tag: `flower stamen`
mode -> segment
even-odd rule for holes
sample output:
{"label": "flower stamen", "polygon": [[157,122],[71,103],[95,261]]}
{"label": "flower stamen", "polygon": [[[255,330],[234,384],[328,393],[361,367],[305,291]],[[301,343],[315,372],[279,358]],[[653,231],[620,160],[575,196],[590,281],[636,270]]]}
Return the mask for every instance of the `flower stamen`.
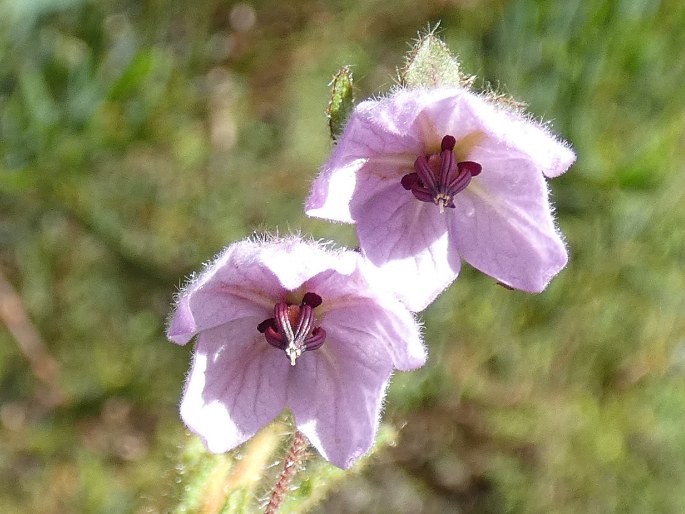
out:
{"label": "flower stamen", "polygon": [[281,302],[277,303],[274,307],[274,317],[262,321],[257,327],[258,331],[264,334],[266,341],[273,346],[284,351],[289,359],[291,366],[295,366],[297,358],[301,356],[303,352],[317,349],[323,345],[326,335],[325,329],[319,327],[315,327],[316,319],[314,315],[314,309],[322,303],[321,297],[314,293],[308,292],[304,296],[300,306]]}
{"label": "flower stamen", "polygon": [[402,176],[401,183],[405,190],[410,190],[416,199],[437,205],[441,214],[444,213],[445,208],[456,208],[453,200],[454,196],[465,189],[468,185],[472,177],[478,175],[482,169],[481,165],[472,161],[456,162],[454,151],[456,140],[453,136],[447,135],[442,138],[440,154],[420,155],[416,160],[414,166],[415,172]]}

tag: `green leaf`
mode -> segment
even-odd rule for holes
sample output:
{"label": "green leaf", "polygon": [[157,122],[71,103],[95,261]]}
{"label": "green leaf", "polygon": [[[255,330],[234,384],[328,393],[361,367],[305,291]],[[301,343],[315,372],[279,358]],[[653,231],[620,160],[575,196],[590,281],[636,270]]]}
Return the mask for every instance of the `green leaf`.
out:
{"label": "green leaf", "polygon": [[354,106],[353,87],[353,80],[352,73],[349,66],[344,66],[338,71],[329,84],[331,91],[331,98],[327,107],[326,112],[329,122],[329,127],[332,140],[335,141],[342,131],[348,117]]}

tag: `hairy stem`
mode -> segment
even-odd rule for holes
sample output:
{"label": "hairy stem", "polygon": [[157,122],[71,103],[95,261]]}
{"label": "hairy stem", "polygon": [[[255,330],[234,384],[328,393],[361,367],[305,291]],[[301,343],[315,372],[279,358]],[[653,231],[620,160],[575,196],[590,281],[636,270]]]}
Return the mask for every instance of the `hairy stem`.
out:
{"label": "hairy stem", "polygon": [[265,514],[276,514],[286,496],[290,484],[297,471],[305,458],[308,442],[305,436],[300,431],[296,431],[293,438],[292,442],[284,461],[283,469],[272,491],[271,499],[265,510]]}

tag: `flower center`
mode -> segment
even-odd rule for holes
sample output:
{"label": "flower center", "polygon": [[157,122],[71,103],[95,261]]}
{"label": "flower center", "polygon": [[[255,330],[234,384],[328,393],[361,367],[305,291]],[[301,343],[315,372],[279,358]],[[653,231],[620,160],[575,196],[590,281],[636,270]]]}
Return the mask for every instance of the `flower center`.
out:
{"label": "flower center", "polygon": [[446,207],[454,208],[453,198],[458,193],[464,190],[470,182],[472,177],[478,175],[482,168],[480,164],[472,161],[456,162],[454,151],[456,140],[452,135],[445,135],[441,143],[441,150],[439,154],[421,155],[416,159],[414,166],[415,172],[402,176],[401,183],[405,190],[411,190],[414,197],[421,201],[436,204],[442,214]]}
{"label": "flower center", "polygon": [[313,310],[322,303],[321,297],[314,293],[308,292],[304,295],[300,306],[281,302],[274,305],[274,317],[266,319],[257,326],[258,331],[264,334],[266,341],[273,346],[285,351],[286,355],[290,360],[291,365],[294,366],[297,358],[301,356],[303,352],[317,349],[322,346],[325,340],[326,333],[323,328],[314,326],[316,321]]}

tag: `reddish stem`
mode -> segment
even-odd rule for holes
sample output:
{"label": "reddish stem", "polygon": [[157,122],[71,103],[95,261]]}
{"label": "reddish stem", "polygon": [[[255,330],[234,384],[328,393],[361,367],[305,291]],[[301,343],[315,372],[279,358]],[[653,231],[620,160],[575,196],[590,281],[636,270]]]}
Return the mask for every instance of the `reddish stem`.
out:
{"label": "reddish stem", "polygon": [[291,482],[303,461],[307,451],[308,441],[300,431],[296,431],[293,438],[292,442],[284,461],[283,469],[272,491],[271,499],[265,510],[265,514],[276,514],[284,500]]}

